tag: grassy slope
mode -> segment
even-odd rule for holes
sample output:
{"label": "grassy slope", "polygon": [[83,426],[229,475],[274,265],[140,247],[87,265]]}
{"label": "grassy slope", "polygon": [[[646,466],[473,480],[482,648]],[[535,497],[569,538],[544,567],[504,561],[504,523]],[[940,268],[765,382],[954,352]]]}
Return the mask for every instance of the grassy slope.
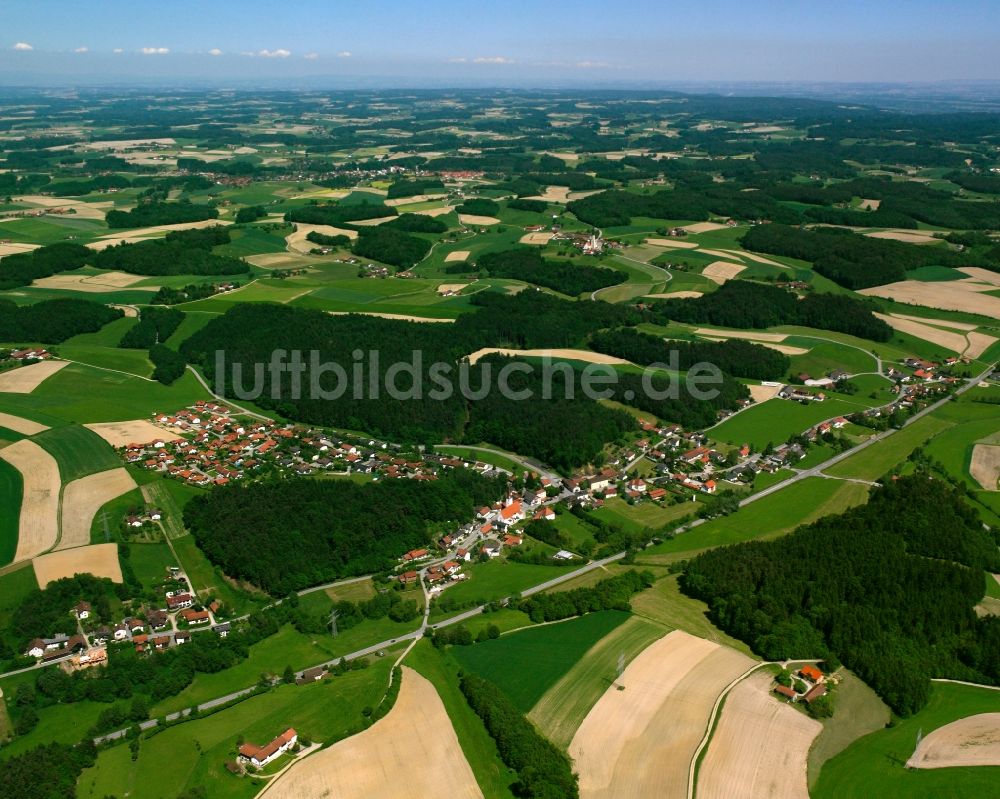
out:
{"label": "grassy slope", "polygon": [[618,611],[601,611],[554,624],[545,625],[505,635],[498,639],[463,647],[454,647],[451,654],[463,667],[492,681],[502,688],[523,712],[529,711],[544,693],[554,684],[598,641],[628,619],[628,614]]}
{"label": "grassy slope", "polygon": [[840,681],[836,691],[834,715],[830,718],[821,720],[823,728],[809,751],[808,767],[810,786],[816,786],[822,765],[838,754],[859,738],[884,728],[891,716],[890,710],[870,687],[848,670],[842,669],[836,674]]}
{"label": "grassy slope", "polygon": [[813,799],[838,799],[876,796],[886,799],[958,799],[965,797],[995,795],[1000,779],[1000,767],[983,767],[907,770],[903,766],[913,752],[918,731],[922,730],[925,736],[936,728],[969,715],[987,712],[1000,712],[1000,691],[949,684],[934,683],[930,703],[912,718],[898,721],[893,727],[872,733],[857,741],[826,763],[812,792]]}
{"label": "grassy slope", "polygon": [[679,629],[689,633],[732,648],[751,656],[754,654],[745,643],[726,634],[713,625],[707,617],[708,606],[700,601],[686,596],[680,592],[677,575],[669,575],[633,598],[631,603],[633,611],[636,615],[671,629]]}
{"label": "grassy slope", "polygon": [[863,503],[867,497],[867,487],[861,484],[810,477],[753,503],[731,515],[713,520],[644,551],[637,562],[667,563],[687,557],[705,549],[748,540],[774,538],[822,516],[841,512],[852,506]]}
{"label": "grassy slope", "polygon": [[912,451],[937,434],[951,426],[952,423],[939,417],[934,413],[918,420],[914,423],[826,470],[828,474],[841,477],[852,477],[871,480],[876,480],[906,459]]}
{"label": "grassy slope", "polygon": [[170,387],[131,376],[101,370],[72,363],[45,381],[33,393],[24,395],[8,394],[0,395],[0,410],[51,425],[69,422],[83,423],[146,419],[155,411],[180,409],[198,400],[211,399],[192,374],[187,373]]}

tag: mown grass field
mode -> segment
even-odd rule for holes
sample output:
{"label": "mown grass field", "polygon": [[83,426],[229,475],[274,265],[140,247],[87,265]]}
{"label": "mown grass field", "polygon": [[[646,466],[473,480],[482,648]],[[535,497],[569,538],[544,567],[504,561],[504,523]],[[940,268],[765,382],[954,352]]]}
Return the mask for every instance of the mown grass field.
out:
{"label": "mown grass field", "polygon": [[738,650],[752,656],[752,651],[745,643],[726,634],[713,625],[707,615],[708,607],[705,603],[687,596],[680,592],[677,575],[667,575],[649,588],[634,596],[631,602],[632,611],[635,615],[670,629],[677,629]]}
{"label": "mown grass field", "polygon": [[224,767],[225,760],[234,760],[238,737],[262,745],[289,727],[294,727],[301,738],[330,743],[362,729],[362,709],[377,706],[388,685],[391,659],[386,658],[372,664],[370,668],[305,686],[285,685],[209,716],[170,728],[142,742],[138,759],[132,762],[127,745],[120,745],[102,752],[95,767],[84,772],[78,783],[78,795],[82,798],[101,799],[108,795],[130,796],[136,799],[174,799],[179,793],[201,785],[212,799],[249,799],[263,787],[263,782],[230,774]]}
{"label": "mown grass field", "polygon": [[869,488],[862,484],[810,477],[747,505],[731,515],[714,519],[642,552],[637,562],[659,564],[672,562],[709,548],[751,540],[774,538],[826,515],[839,513],[855,505],[865,503]]}
{"label": "mown grass field", "polygon": [[683,502],[672,505],[647,500],[635,505],[630,505],[621,498],[612,498],[605,501],[605,505],[593,512],[595,517],[619,526],[628,532],[640,532],[651,529],[657,529],[676,522],[683,517],[696,512],[699,506],[696,502]]}
{"label": "mown grass field", "polygon": [[919,730],[925,735],[937,728],[966,716],[988,712],[1000,712],[1000,691],[943,683],[934,683],[930,701],[924,709],[907,719],[898,719],[893,727],[874,732],[856,741],[840,754],[826,762],[811,793],[815,799],[876,796],[888,799],[932,799],[993,796],[1000,782],[1000,767],[977,767],[907,770],[904,763],[912,755]]}
{"label": "mown grass field", "polygon": [[249,594],[239,591],[226,581],[220,570],[214,567],[197,545],[193,535],[186,534],[172,539],[172,545],[180,564],[195,590],[202,599],[213,597],[224,603],[231,612],[242,613],[248,612],[252,606]]}
{"label": "mown grass field", "polygon": [[169,547],[163,541],[153,543],[139,543],[120,545],[119,549],[121,558],[128,561],[137,578],[144,587],[149,588],[158,584],[166,578],[169,567],[178,565]]}
{"label": "mown grass field", "polygon": [[901,430],[836,464],[825,471],[832,476],[876,480],[907,459],[914,450],[938,434],[952,426],[952,423],[934,413],[921,418]]}
{"label": "mown grass field", "polygon": [[537,701],[528,714],[529,719],[535,723],[546,737],[559,747],[566,749],[579,726],[592,707],[616,679],[619,656],[623,655],[626,666],[645,648],[668,632],[668,628],[638,616],[631,616],[590,647]]}
{"label": "mown grass field", "polygon": [[779,444],[824,420],[838,416],[846,416],[870,406],[863,403],[831,398],[823,402],[811,402],[806,404],[773,398],[738,413],[708,431],[711,438],[733,444],[749,443],[756,450],[763,449],[768,443]]}
{"label": "mown grass field", "polygon": [[449,651],[441,651],[434,648],[430,641],[424,640],[417,643],[407,656],[404,662],[430,681],[434,686],[445,707],[466,758],[486,799],[514,799],[510,787],[516,781],[516,774],[506,767],[500,757],[495,744],[478,716],[472,711],[459,687],[458,674],[460,667]]}
{"label": "mown grass field", "polygon": [[19,521],[23,487],[23,478],[17,469],[6,461],[0,459],[0,566],[11,562],[16,552],[19,532]]}
{"label": "mown grass field", "polygon": [[173,410],[188,406],[198,400],[211,399],[192,374],[187,373],[171,386],[164,386],[157,382],[77,364],[71,364],[46,380],[30,394],[0,394],[0,410],[51,425],[145,419],[158,410]]}
{"label": "mown grass field", "polygon": [[27,595],[39,587],[33,569],[29,562],[4,574],[0,574],[0,628],[6,628],[13,612]]}
{"label": "mown grass field", "polygon": [[[447,589],[443,596],[461,602],[469,602],[473,604],[481,604],[508,596],[572,570],[572,566],[549,566],[517,563],[500,558],[486,563],[471,563],[463,571],[470,577]],[[432,605],[432,620],[443,618],[447,615],[436,612]],[[581,561],[576,561],[577,566],[583,565]]]}
{"label": "mown grass field", "polygon": [[116,468],[122,465],[120,460],[108,443],[88,428],[77,425],[70,425],[41,432],[33,437],[34,441],[53,456],[57,462],[63,484],[94,473]]}
{"label": "mown grass field", "polygon": [[577,663],[594,644],[628,619],[630,614],[619,611],[600,611],[569,620],[514,632],[497,639],[466,646],[453,647],[451,654],[463,667],[482,676],[498,685],[524,713],[528,712],[549,688]]}

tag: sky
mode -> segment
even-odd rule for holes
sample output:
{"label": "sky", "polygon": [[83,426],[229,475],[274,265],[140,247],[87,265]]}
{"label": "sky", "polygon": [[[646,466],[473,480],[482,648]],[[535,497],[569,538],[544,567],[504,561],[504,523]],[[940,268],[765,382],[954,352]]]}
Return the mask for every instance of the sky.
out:
{"label": "sky", "polygon": [[440,0],[283,0],[0,0],[0,85],[172,82],[218,84],[327,82],[331,85],[487,85],[491,86],[602,85],[669,85],[692,81],[915,82],[1000,79],[1000,0],[834,0],[712,0],[700,3],[671,0],[552,0],[487,2]]}

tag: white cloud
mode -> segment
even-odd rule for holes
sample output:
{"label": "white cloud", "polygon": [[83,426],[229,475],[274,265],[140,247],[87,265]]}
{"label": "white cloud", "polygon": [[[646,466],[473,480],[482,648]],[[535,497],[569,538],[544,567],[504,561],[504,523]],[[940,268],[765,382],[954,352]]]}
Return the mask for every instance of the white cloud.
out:
{"label": "white cloud", "polygon": [[473,63],[480,64],[513,64],[514,60],[501,56],[497,56],[489,57],[481,56],[473,59]]}
{"label": "white cloud", "polygon": [[468,59],[465,57],[452,57],[448,59],[448,63],[466,63]]}
{"label": "white cloud", "polygon": [[145,55],[164,55],[170,52],[169,48],[163,47],[143,47],[140,52]]}
{"label": "white cloud", "polygon": [[262,57],[273,58],[286,58],[291,55],[291,51],[281,48],[274,50],[263,49],[259,51],[258,55]]}
{"label": "white cloud", "polygon": [[348,58],[352,57],[352,53],[349,51],[341,51],[336,55],[340,58]]}
{"label": "white cloud", "polygon": [[224,53],[218,48],[212,48],[212,49],[208,51],[209,55],[214,56],[220,56]]}
{"label": "white cloud", "polygon": [[82,46],[77,48],[73,51],[76,53],[80,53],[81,54],[89,52],[89,48],[86,47],[86,46]]}
{"label": "white cloud", "polygon": [[114,54],[121,54],[124,52],[123,48],[114,48],[113,51]]}
{"label": "white cloud", "polygon": [[576,63],[575,66],[582,69],[595,68],[601,69],[602,68],[608,68],[611,66],[609,63],[601,61],[593,61],[585,60]]}
{"label": "white cloud", "polygon": [[313,53],[308,53],[303,56],[304,59],[311,60],[315,60],[319,58],[319,57],[318,53],[312,52]]}
{"label": "white cloud", "polygon": [[16,42],[13,47],[14,50],[23,51],[30,51],[34,49],[32,45],[28,43],[24,42]]}

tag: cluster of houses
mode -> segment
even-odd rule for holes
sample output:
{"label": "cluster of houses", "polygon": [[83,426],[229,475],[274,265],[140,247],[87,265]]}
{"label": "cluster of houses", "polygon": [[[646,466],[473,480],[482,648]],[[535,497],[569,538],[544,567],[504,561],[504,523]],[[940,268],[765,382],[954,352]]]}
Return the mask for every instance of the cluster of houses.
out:
{"label": "cluster of houses", "polygon": [[[792,702],[804,701],[808,705],[823,696],[828,692],[826,675],[819,669],[812,665],[804,665],[797,673],[792,686],[777,684],[772,691]],[[803,686],[797,691],[796,685]]]}
{"label": "cluster of houses", "polygon": [[171,567],[168,585],[173,585],[177,590],[165,590],[163,607],[144,607],[140,615],[127,617],[112,626],[96,623],[93,606],[88,601],[80,601],[70,611],[78,626],[78,633],[71,636],[61,633],[48,638],[36,638],[30,641],[24,651],[24,655],[45,663],[69,657],[64,665],[69,668],[84,668],[105,662],[107,657],[106,645],[131,643],[138,653],[142,653],[188,643],[194,630],[209,629],[221,637],[226,637],[232,629],[229,622],[215,623],[213,614],[221,608],[215,600],[205,608],[195,608],[197,600],[187,587],[187,581],[177,567]]}
{"label": "cluster of houses", "polygon": [[353,441],[333,436],[325,431],[291,425],[281,425],[269,420],[250,420],[232,415],[229,408],[214,402],[200,402],[174,413],[154,413],[154,422],[174,434],[143,443],[130,443],[121,449],[124,460],[150,470],[161,472],[197,486],[222,485],[249,477],[266,468],[301,475],[312,475],[324,472],[361,473],[390,478],[435,479],[440,469],[471,468],[488,471],[494,468],[480,463],[430,454],[418,459],[407,459],[393,455],[388,444],[376,441]]}
{"label": "cluster of houses", "polygon": [[[462,566],[476,558],[498,558],[505,548],[519,547],[523,542],[523,537],[514,527],[524,520],[554,520],[556,515],[551,506],[544,504],[549,495],[546,487],[554,485],[546,478],[542,478],[542,487],[525,490],[520,494],[512,494],[491,506],[483,506],[477,510],[475,520],[464,525],[452,533],[444,535],[437,541],[438,548],[444,553],[455,552],[449,560],[429,566],[424,573],[431,594],[440,592],[450,585],[467,578]],[[434,558],[436,553],[429,548],[417,548],[406,553],[400,558],[401,570],[397,578],[404,585],[419,583],[420,573],[416,568],[424,561]],[[560,552],[555,557],[564,559],[573,558],[572,553]]]}

